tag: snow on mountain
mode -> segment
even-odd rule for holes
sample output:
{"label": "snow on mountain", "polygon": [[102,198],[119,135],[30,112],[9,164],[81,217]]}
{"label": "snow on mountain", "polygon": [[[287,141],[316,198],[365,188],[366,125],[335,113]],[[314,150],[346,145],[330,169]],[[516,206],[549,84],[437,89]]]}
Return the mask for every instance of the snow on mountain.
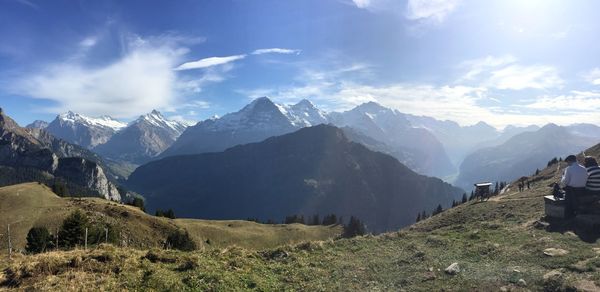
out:
{"label": "snow on mountain", "polygon": [[374,102],[367,102],[345,112],[334,112],[329,114],[329,121],[339,127],[350,127],[371,138],[387,145],[388,152],[405,164],[411,166],[414,170],[423,174],[438,176],[442,177],[453,173],[455,169],[447,155],[443,146],[435,136],[426,129],[413,127],[405,114],[393,109],[388,108]]}
{"label": "snow on mountain", "polygon": [[239,111],[227,114],[222,117],[213,117],[188,128],[174,144],[161,155],[162,157],[185,154],[194,154],[198,153],[222,151],[232,146],[261,141],[267,138],[292,132],[301,128],[329,122],[326,115],[307,100],[303,100],[293,105],[274,104],[268,97],[262,97],[254,100]]}
{"label": "snow on mountain", "polygon": [[183,133],[187,126],[183,123],[165,118],[160,112],[153,110],[152,112],[141,116],[119,131],[115,134],[105,143],[97,146],[95,149],[98,153],[112,160],[137,164],[142,164],[157,156],[174,143],[177,138]]}
{"label": "snow on mountain", "polygon": [[98,145],[105,143],[116,132],[126,126],[126,124],[106,116],[95,118],[89,117],[71,111],[58,115],[48,126],[46,130],[55,136],[69,142],[86,148],[91,149]]}
{"label": "snow on mountain", "polygon": [[26,128],[33,129],[45,129],[49,124],[48,122],[40,120],[35,120],[35,121],[27,125]]}
{"label": "snow on mountain", "polygon": [[180,122],[166,119],[161,113],[156,110],[154,110],[150,113],[142,116],[131,124],[138,123],[142,120],[156,127],[163,128],[167,128],[173,131],[179,136],[183,132],[187,126],[185,123]]}
{"label": "snow on mountain", "polygon": [[60,114],[57,118],[67,123],[78,124],[83,124],[91,126],[111,128],[115,131],[117,131],[127,126],[127,124],[116,120],[110,117],[105,115],[97,118],[88,117],[84,115],[72,112],[71,110],[66,113]]}

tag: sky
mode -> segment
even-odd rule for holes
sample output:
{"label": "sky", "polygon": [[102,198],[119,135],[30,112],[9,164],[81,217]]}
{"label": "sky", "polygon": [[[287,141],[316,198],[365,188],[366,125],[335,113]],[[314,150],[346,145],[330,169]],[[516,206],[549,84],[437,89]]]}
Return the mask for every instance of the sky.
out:
{"label": "sky", "polygon": [[275,102],[289,104],[306,98],[325,111],[343,111],[365,102],[374,101],[405,113],[424,115],[468,125],[483,121],[499,128],[509,125],[593,123],[600,126],[600,21],[597,17],[600,1],[566,0],[491,0],[487,1],[467,0],[256,0],[101,1],[93,0],[0,0],[0,107],[22,125],[37,119],[50,121],[59,113],[70,110],[90,116],[108,115],[126,121],[156,109],[172,119],[196,121],[238,110],[255,98],[268,95]]}

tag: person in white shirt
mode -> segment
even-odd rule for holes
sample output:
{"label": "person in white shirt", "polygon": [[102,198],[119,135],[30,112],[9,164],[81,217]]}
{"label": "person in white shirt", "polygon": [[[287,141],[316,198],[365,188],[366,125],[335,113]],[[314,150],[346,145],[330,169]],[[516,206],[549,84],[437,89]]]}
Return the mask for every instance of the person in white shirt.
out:
{"label": "person in white shirt", "polygon": [[561,181],[561,185],[564,189],[566,193],[565,198],[565,217],[569,218],[575,216],[575,208],[578,197],[585,195],[586,189],[586,185],[588,176],[587,169],[578,163],[575,155],[569,155],[565,160],[569,166],[565,170]]}

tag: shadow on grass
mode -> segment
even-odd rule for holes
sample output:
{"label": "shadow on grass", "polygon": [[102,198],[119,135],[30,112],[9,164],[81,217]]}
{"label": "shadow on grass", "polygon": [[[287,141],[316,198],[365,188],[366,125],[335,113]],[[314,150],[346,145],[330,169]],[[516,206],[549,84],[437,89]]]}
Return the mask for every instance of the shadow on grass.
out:
{"label": "shadow on grass", "polygon": [[581,218],[563,219],[552,218],[546,216],[540,220],[550,224],[544,229],[549,232],[564,233],[570,231],[574,233],[583,241],[589,243],[595,243],[600,237],[600,221],[595,224],[591,224],[580,219]]}

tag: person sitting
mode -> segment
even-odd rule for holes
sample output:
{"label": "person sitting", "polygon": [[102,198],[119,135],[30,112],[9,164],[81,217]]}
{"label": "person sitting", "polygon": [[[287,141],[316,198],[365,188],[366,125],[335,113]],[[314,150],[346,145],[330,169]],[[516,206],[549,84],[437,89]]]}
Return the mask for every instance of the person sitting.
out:
{"label": "person sitting", "polygon": [[565,218],[572,218],[575,214],[575,208],[577,205],[577,198],[585,195],[587,179],[588,178],[587,169],[578,163],[575,155],[570,155],[564,160],[569,165],[565,170],[560,183],[566,193],[565,196]]}
{"label": "person sitting", "polygon": [[586,189],[589,195],[600,196],[600,168],[595,158],[586,155],[584,162],[584,166],[586,167],[588,176],[586,184]]}

